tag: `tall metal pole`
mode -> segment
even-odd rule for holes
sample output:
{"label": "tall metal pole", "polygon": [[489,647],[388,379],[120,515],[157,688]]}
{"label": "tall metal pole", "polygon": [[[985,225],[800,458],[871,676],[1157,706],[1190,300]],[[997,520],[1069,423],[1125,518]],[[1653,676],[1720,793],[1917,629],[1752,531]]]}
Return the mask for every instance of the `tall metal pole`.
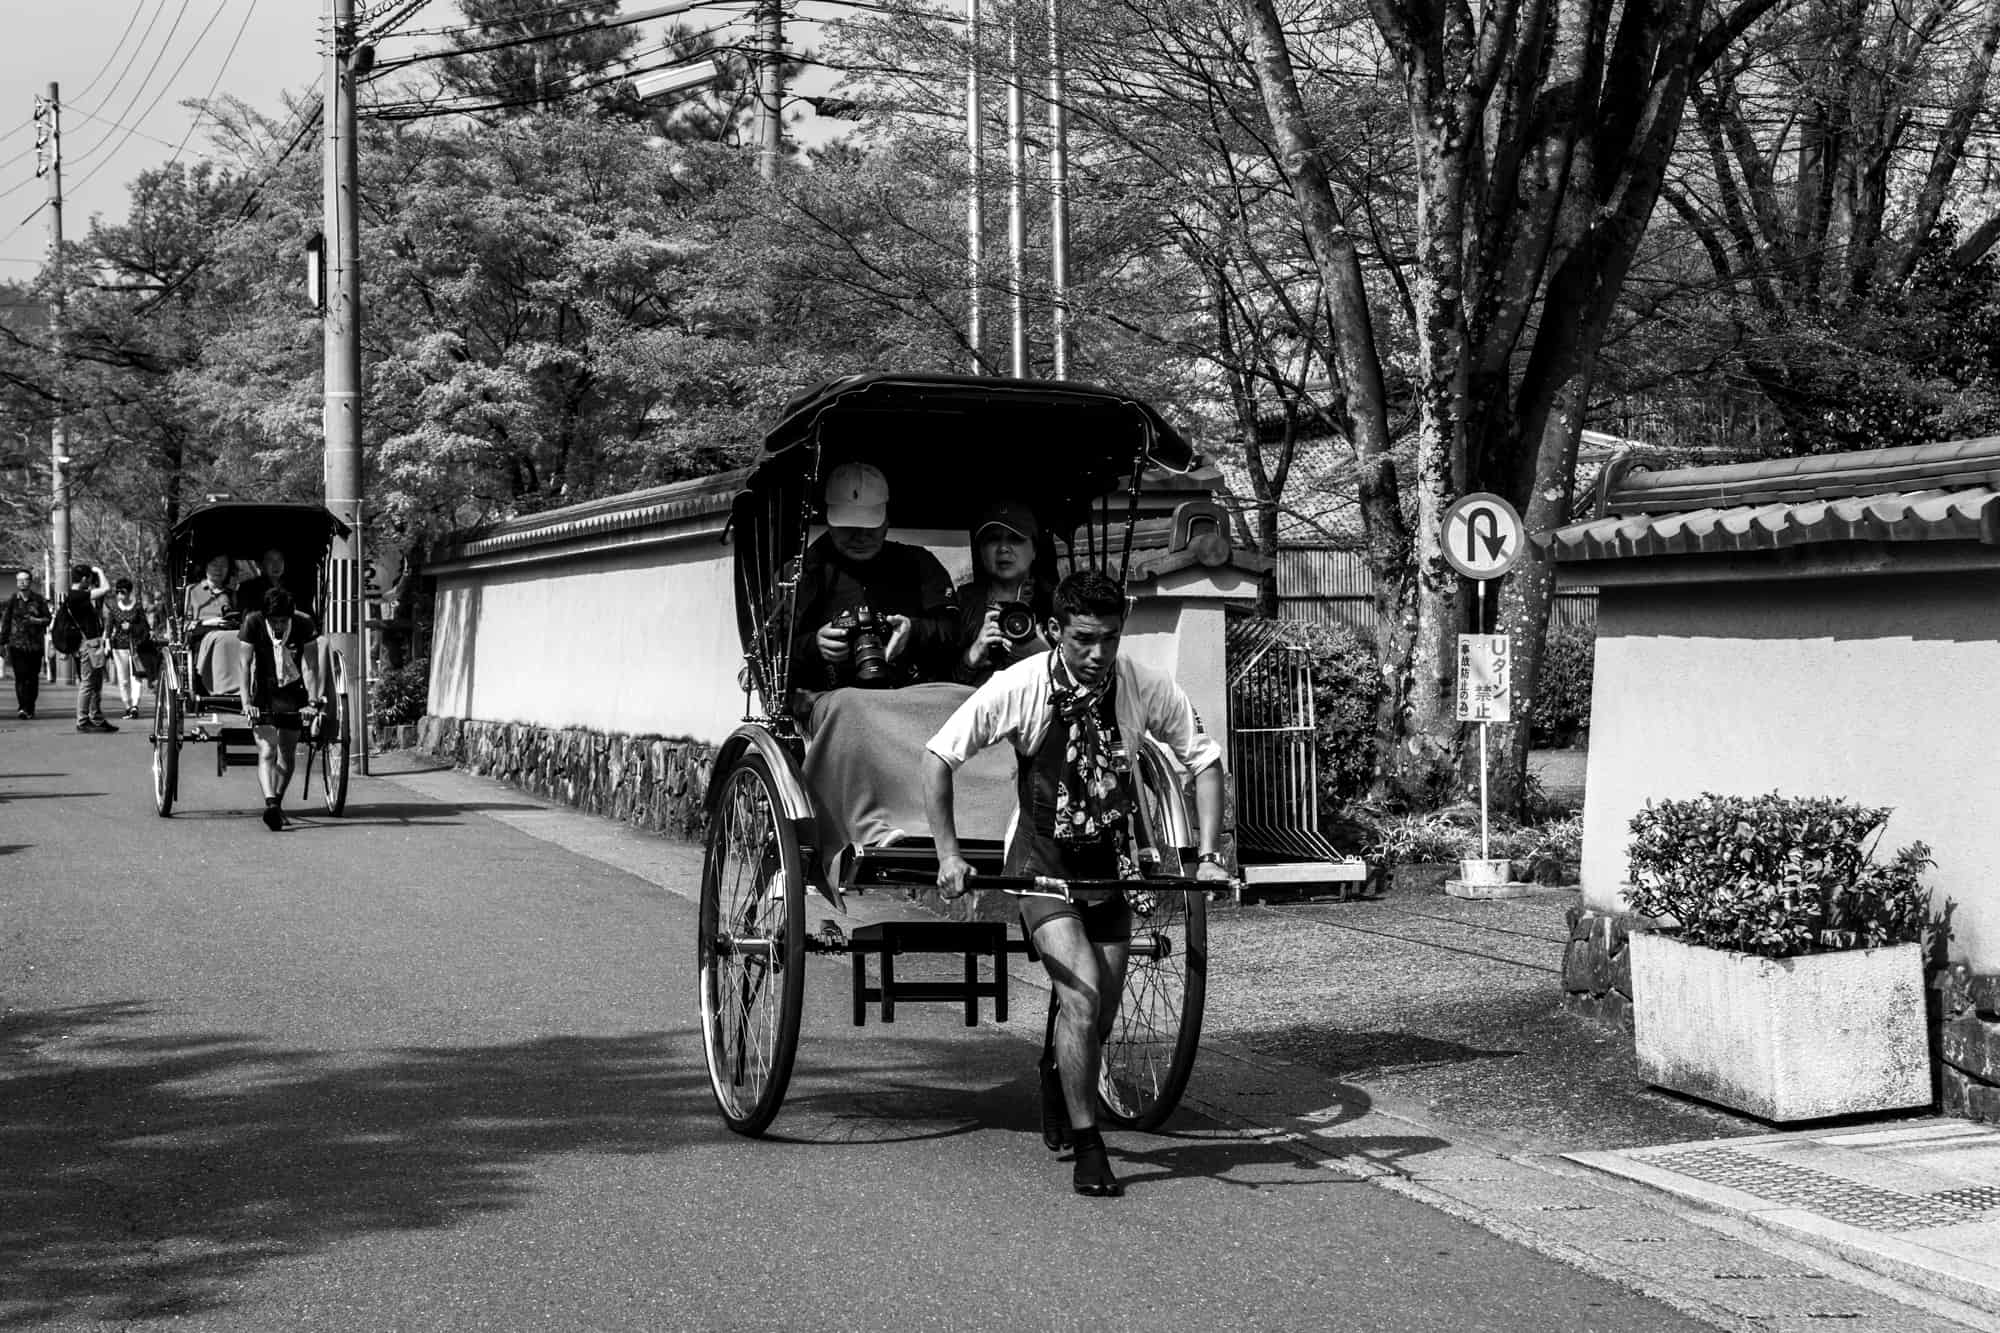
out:
{"label": "tall metal pole", "polygon": [[983,373],[984,315],[982,290],[984,262],[982,106],[980,63],[980,0],[967,0],[968,28],[968,63],[966,105],[966,135],[969,165],[969,187],[967,204],[968,300],[967,340],[970,350],[970,370],[975,374]]}
{"label": "tall metal pole", "polygon": [[1068,226],[1065,86],[1059,0],[1049,0],[1048,19],[1049,172],[1051,193],[1050,242],[1053,375],[1058,381],[1069,378],[1070,332],[1067,302],[1068,268]]}
{"label": "tall metal pole", "polygon": [[[60,395],[68,389],[63,369],[66,284],[62,253],[63,246],[60,99],[58,82],[49,83],[45,106],[37,108],[37,119],[47,132],[45,142],[38,133],[38,146],[47,150],[37,158],[37,169],[48,181],[46,208],[48,215],[49,253],[53,282],[50,308],[51,342],[57,357],[59,383],[55,414],[51,424],[51,546],[53,554],[53,592],[66,593],[72,564],[71,507],[66,422]],[[76,682],[75,658],[62,655],[58,668],[63,684]]]}
{"label": "tall metal pole", "polygon": [[363,629],[361,473],[362,403],[360,369],[361,288],[358,249],[359,228],[357,122],[352,58],[355,46],[354,0],[328,0],[323,115],[324,126],[323,223],[330,265],[324,321],[324,486],[326,507],[349,528],[349,536],[334,541],[330,586],[325,591],[326,636],[345,664],[347,692],[342,704],[349,729],[349,743],[367,773],[366,676]]}
{"label": "tall metal pole", "polygon": [[782,0],[766,0],[759,13],[761,55],[758,76],[758,107],[759,168],[761,177],[767,181],[775,179],[779,159],[782,135],[782,94],[781,75],[782,45]]}
{"label": "tall metal pole", "polygon": [[1018,17],[1010,13],[1008,27],[1008,99],[1009,228],[1011,313],[1010,374],[1019,379],[1028,375],[1025,276],[1025,223],[1024,208],[1025,168],[1023,134],[1024,106],[1020,62],[1020,33]]}

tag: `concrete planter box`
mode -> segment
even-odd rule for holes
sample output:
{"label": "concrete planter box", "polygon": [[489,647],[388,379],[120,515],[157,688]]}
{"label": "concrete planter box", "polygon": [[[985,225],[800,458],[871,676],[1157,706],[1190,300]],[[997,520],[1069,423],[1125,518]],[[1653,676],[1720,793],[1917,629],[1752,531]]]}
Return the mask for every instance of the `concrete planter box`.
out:
{"label": "concrete planter box", "polygon": [[1635,932],[1629,942],[1635,1044],[1641,1075],[1650,1083],[1775,1122],[1785,1122],[1929,1106],[1931,1083],[1921,946],[1916,944],[1773,959],[1686,944],[1670,935]]}

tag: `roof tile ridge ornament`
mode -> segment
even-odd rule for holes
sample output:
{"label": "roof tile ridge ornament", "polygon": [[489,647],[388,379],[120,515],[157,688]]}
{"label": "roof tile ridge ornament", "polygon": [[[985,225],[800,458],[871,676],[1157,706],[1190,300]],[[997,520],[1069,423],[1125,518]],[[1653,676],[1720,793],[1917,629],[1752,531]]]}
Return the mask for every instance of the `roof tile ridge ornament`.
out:
{"label": "roof tile ridge ornament", "polygon": [[1957,489],[1995,482],[2000,471],[2000,435],[1879,449],[1661,469],[1645,467],[1648,457],[1659,458],[1658,449],[1624,450],[1607,465],[1599,481],[1598,512],[1658,512],[1706,507],[1731,507],[1779,497],[1797,500],[1946,487]]}

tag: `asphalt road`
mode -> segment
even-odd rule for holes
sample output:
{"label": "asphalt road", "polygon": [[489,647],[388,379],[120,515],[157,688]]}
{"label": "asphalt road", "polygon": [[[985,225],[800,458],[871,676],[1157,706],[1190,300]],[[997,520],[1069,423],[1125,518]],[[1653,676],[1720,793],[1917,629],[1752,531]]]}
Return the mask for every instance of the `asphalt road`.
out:
{"label": "asphalt road", "polygon": [[275,836],[257,822],[254,772],[215,773],[207,749],[186,751],[182,805],[170,821],[151,813],[144,723],[107,737],[77,735],[48,689],[39,722],[0,721],[0,1328],[85,1328],[108,1322],[205,1330],[824,1329],[1667,1329],[1698,1326],[1658,1304],[1383,1190],[1373,1189],[1185,1112],[1161,1136],[1111,1135],[1126,1198],[1081,1200],[1037,1135],[1030,1049],[1017,1035],[907,1008],[893,1028],[848,1026],[844,965],[814,962],[799,1070],[770,1139],[734,1137],[712,1114],[693,1004],[690,901],[481,815],[491,803],[445,804],[357,775],[347,819],[312,817]]}

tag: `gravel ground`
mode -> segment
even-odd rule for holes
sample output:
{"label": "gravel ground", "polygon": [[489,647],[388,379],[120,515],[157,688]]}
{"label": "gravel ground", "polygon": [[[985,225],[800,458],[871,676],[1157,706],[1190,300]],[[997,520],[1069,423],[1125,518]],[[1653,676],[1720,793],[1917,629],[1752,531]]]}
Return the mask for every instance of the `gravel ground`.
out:
{"label": "gravel ground", "polygon": [[1322,1070],[1367,1092],[1418,1104],[1436,1119],[1515,1141],[1535,1151],[1609,1148],[1765,1131],[1761,1123],[1646,1088],[1636,1074],[1629,1038],[1560,1010],[1560,965],[1567,934],[1565,911],[1579,898],[1575,889],[1554,889],[1511,900],[1466,901],[1435,891],[1394,891],[1379,900],[1233,907],[1220,903],[1210,916],[1211,960],[1204,1034]]}

